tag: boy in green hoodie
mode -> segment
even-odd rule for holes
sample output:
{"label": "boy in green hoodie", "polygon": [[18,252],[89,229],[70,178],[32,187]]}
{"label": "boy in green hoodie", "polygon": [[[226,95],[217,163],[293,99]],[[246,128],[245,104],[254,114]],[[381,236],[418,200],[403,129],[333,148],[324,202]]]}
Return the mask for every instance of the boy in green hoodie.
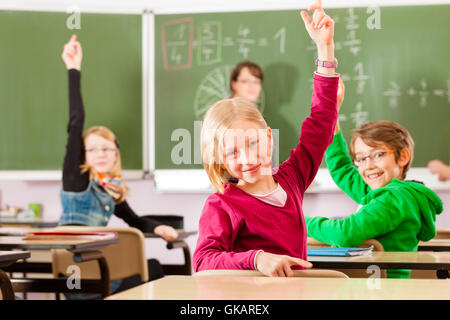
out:
{"label": "boy in green hoodie", "polygon": [[[384,120],[369,122],[354,130],[349,153],[338,122],[335,129],[335,135],[332,143],[326,151],[326,162],[333,180],[345,193],[362,206],[357,212],[342,219],[330,219],[322,217],[305,217],[308,236],[336,247],[352,247],[360,244],[367,239],[374,238],[382,244],[385,251],[417,251],[419,241],[428,241],[436,235],[435,224],[436,214],[440,214],[443,210],[442,202],[434,192],[419,182],[404,180],[413,159],[414,142],[408,131],[397,123]],[[410,278],[410,270],[387,270],[387,278]],[[340,80],[338,95],[338,110],[342,105],[345,88]]]}

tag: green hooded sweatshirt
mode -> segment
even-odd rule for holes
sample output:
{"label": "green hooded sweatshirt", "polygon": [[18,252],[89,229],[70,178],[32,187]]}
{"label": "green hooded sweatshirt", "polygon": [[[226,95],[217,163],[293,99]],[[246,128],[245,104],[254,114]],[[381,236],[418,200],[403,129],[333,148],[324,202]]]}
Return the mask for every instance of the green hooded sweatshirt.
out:
{"label": "green hooded sweatshirt", "polygon": [[[346,143],[341,133],[334,135],[333,143],[329,146],[326,152],[326,162],[332,177],[338,186],[342,190],[356,202],[362,206],[357,212],[342,219],[330,219],[322,217],[305,217],[308,236],[325,243],[338,247],[351,247],[359,245],[367,239],[375,238],[383,245],[385,251],[417,251],[419,241],[427,241],[436,236],[435,222],[436,214],[440,214],[443,210],[443,206],[439,197],[430,189],[419,183],[394,179],[384,187],[373,190],[364,182],[348,153]],[[386,275],[390,278],[410,278],[410,270],[388,270]]]}

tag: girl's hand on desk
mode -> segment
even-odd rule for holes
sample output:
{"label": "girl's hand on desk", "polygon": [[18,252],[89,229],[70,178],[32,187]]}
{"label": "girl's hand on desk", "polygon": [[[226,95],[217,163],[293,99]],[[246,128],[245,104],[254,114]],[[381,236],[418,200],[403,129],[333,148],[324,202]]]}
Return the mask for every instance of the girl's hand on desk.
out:
{"label": "girl's hand on desk", "polygon": [[163,238],[165,241],[169,242],[173,241],[177,239],[178,235],[177,231],[172,227],[167,225],[160,225],[156,227],[155,226],[154,233],[156,234]]}
{"label": "girl's hand on desk", "polygon": [[311,268],[312,264],[308,262],[301,259],[292,257],[285,255],[281,255],[273,254],[262,251],[257,254],[256,261],[256,267],[259,271],[268,276],[275,277],[293,277],[293,272],[290,266],[296,265],[301,266],[305,268]]}
{"label": "girl's hand on desk", "polygon": [[67,69],[76,69],[80,71],[81,67],[82,55],[82,48],[80,42],[77,41],[77,37],[74,33],[69,41],[69,42],[64,45],[63,53],[62,54],[62,58],[65,64]]}

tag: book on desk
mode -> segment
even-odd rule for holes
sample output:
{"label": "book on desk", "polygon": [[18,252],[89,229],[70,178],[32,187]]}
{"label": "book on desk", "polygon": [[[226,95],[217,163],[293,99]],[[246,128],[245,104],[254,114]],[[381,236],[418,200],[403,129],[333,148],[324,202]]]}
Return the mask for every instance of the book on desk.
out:
{"label": "book on desk", "polygon": [[27,232],[23,238],[25,240],[101,240],[114,239],[118,237],[117,232],[68,232],[52,231],[47,232]]}
{"label": "book on desk", "polygon": [[333,247],[311,248],[307,248],[307,256],[337,256],[341,257],[352,256],[356,256],[369,255],[373,254],[373,245],[368,248],[345,247]]}

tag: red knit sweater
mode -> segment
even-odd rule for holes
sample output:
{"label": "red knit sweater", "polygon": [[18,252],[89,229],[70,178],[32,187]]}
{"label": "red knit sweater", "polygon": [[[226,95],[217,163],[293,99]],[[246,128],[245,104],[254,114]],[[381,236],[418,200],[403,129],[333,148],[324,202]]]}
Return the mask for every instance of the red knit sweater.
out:
{"label": "red knit sweater", "polygon": [[199,223],[199,236],[193,257],[194,271],[210,269],[254,269],[254,258],[257,251],[261,249],[270,253],[287,255],[306,260],[306,243],[307,231],[302,209],[303,194],[313,180],[321,163],[325,151],[333,139],[334,129],[337,118],[337,101],[338,77],[324,77],[314,73],[314,86],[311,107],[311,113],[303,123],[297,147],[290,152],[289,158],[276,169],[273,177],[287,193],[287,200],[284,207],[273,206],[260,200],[231,184],[226,184],[224,194],[216,193],[208,197],[204,206]]}

